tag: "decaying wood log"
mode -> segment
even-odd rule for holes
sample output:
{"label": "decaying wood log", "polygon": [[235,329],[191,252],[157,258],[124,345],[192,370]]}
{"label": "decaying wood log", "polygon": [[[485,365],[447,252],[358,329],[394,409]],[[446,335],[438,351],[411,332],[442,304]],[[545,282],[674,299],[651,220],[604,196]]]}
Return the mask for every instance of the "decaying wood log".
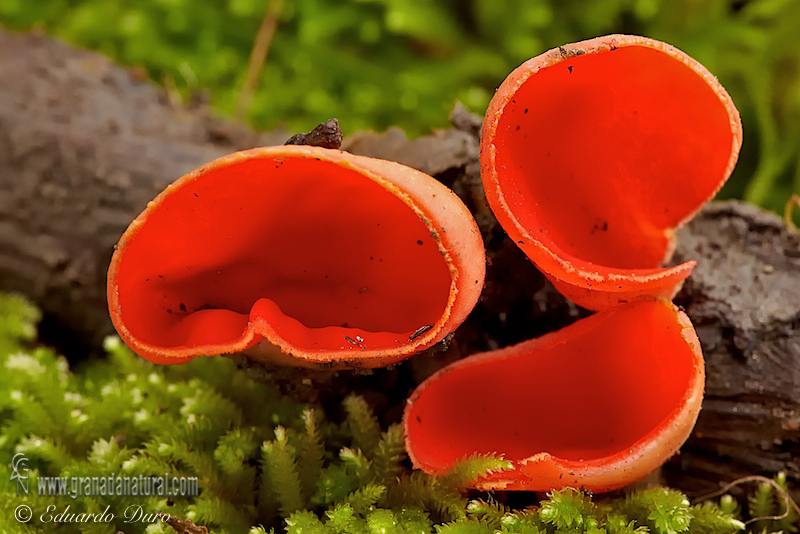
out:
{"label": "decaying wood log", "polygon": [[[57,327],[64,351],[84,352],[111,331],[105,304],[105,274],[112,247],[126,226],[167,183],[219,155],[250,146],[283,143],[288,135],[263,136],[213,119],[202,104],[180,107],[140,77],[97,56],[42,37],[0,32],[0,289],[25,293],[44,310],[47,328]],[[703,491],[743,474],[785,472],[800,486],[800,237],[789,233],[778,218],[745,203],[713,203],[680,232],[676,260],[697,259],[700,263],[678,298],[696,325],[707,359],[707,397],[695,432],[679,456],[667,465],[667,481],[689,491]],[[483,298],[444,354],[418,356],[392,370],[364,378],[358,387],[363,390],[377,380],[401,401],[386,401],[386,417],[395,419],[407,389],[448,358],[518,342],[573,322],[586,313],[560,297],[500,229],[484,200],[477,163],[479,119],[459,109],[452,116],[454,128],[411,141],[396,128],[382,134],[358,134],[345,140],[344,148],[353,152],[396,160],[432,174],[456,191],[475,214],[483,232],[490,264]]]}
{"label": "decaying wood log", "polygon": [[683,449],[671,475],[679,477],[682,486],[702,491],[708,489],[708,481],[784,470],[797,482],[800,478],[800,234],[788,232],[780,217],[743,203],[727,202],[710,204],[687,228],[680,230],[676,260],[699,259],[698,265],[676,300],[684,306],[698,332],[707,365],[706,394],[699,420],[691,439]]}

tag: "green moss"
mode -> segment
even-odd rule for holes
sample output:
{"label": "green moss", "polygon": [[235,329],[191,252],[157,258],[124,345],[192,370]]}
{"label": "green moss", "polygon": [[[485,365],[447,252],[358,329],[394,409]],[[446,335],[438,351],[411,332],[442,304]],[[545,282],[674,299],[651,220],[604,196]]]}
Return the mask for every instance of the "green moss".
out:
{"label": "green moss", "polygon": [[[248,117],[253,126],[267,130],[283,124],[293,131],[305,131],[335,115],[348,131],[399,126],[415,136],[443,126],[455,99],[474,111],[483,114],[494,90],[504,77],[524,60],[558,45],[609,33],[636,33],[667,41],[686,51],[710,69],[730,92],[742,114],[746,138],[740,163],[722,196],[742,197],[780,212],[790,193],[800,191],[800,52],[795,44],[800,5],[796,0],[586,0],[577,3],[557,0],[284,0],[278,27]],[[74,44],[103,52],[126,65],[144,66],[154,80],[174,87],[185,96],[197,89],[208,89],[213,106],[226,116],[234,113],[244,81],[250,49],[270,0],[143,0],[133,3],[123,0],[6,0],[0,3],[0,21],[14,28],[39,27]]]}
{"label": "green moss", "polygon": [[[226,533],[284,531],[290,534],[552,534],[632,534],[657,533],[733,534],[743,528],[731,498],[690,506],[685,496],[674,490],[653,487],[622,498],[594,501],[587,495],[571,489],[551,493],[536,509],[512,510],[492,500],[491,494],[470,502],[462,488],[489,472],[507,468],[509,463],[495,456],[477,456],[460,462],[446,475],[435,478],[407,468],[400,425],[381,428],[369,405],[358,395],[343,399],[345,419],[337,422],[322,406],[302,404],[280,395],[274,388],[256,383],[226,358],[197,359],[184,366],[155,366],[131,354],[115,337],[105,343],[109,357],[72,372],[63,359],[48,349],[32,346],[37,311],[20,298],[0,295],[0,361],[5,377],[0,383],[0,517],[11,518],[19,505],[29,506],[35,518],[70,507],[72,513],[99,513],[106,509],[117,518],[114,523],[64,523],[58,533],[93,532],[164,533],[173,531],[162,523],[124,522],[132,504],[149,514],[159,510]],[[59,496],[38,495],[39,476],[107,477],[113,473],[118,476],[161,475],[196,478],[200,492],[195,496],[70,496],[72,486]],[[750,498],[751,514],[779,512],[784,505],[773,486],[760,486]],[[30,471],[30,494],[18,496],[9,464],[16,453],[25,453]],[[756,530],[794,532],[797,516],[755,522]],[[54,526],[37,520],[25,525],[8,519],[3,532],[51,532]]]}

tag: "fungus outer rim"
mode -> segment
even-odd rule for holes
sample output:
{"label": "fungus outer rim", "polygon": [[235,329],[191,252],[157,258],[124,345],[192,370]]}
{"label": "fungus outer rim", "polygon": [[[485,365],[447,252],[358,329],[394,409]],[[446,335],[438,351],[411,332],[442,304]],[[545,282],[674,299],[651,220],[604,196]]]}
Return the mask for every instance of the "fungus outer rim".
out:
{"label": "fungus outer rim", "polygon": [[[609,293],[622,292],[618,282],[632,282],[642,289],[659,287],[670,278],[678,283],[690,274],[695,262],[688,262],[665,268],[636,269],[607,267],[584,260],[567,253],[554,244],[546,245],[533,236],[516,218],[503,194],[498,177],[495,138],[503,110],[519,88],[541,69],[553,66],[578,54],[608,53],[618,48],[638,46],[660,51],[681,62],[701,77],[723,104],[731,121],[732,145],[728,163],[715,189],[693,211],[688,213],[672,228],[664,229],[668,244],[663,262],[669,261],[674,250],[674,232],[694,217],[707,202],[713,199],[730,176],[737,162],[742,142],[742,127],[739,113],[730,96],[714,75],[696,60],[672,45],[650,38],[631,35],[614,34],[586,40],[554,48],[526,61],[509,74],[497,90],[488,107],[482,129],[481,139],[485,140],[481,147],[481,169],[488,201],[498,219],[509,224],[515,235],[511,236],[522,250],[538,264],[544,264],[549,274],[567,284],[585,286],[588,281],[594,289]],[[510,235],[508,224],[503,227]]]}
{"label": "fungus outer rim", "polygon": [[[401,360],[442,340],[461,323],[477,301],[477,296],[466,280],[475,278],[482,289],[485,273],[484,255],[478,263],[468,257],[478,248],[483,252],[483,245],[477,225],[469,212],[454,193],[430,176],[398,163],[355,155],[335,149],[301,145],[283,145],[249,149],[222,156],[182,176],[159,193],[130,224],[116,245],[107,275],[107,296],[111,319],[120,337],[137,353],[156,363],[169,364],[183,364],[196,357],[229,354],[246,351],[256,359],[312,367],[319,365],[329,367],[332,362],[338,366],[373,367],[386,365]],[[323,160],[353,171],[373,181],[405,203],[420,219],[434,238],[451,275],[448,299],[442,314],[433,327],[413,341],[392,349],[340,350],[310,351],[295,349],[264,321],[250,319],[242,335],[232,343],[183,349],[165,349],[139,340],[127,328],[122,320],[116,279],[122,255],[127,245],[147,221],[150,212],[169,196],[205,174],[219,168],[252,159],[290,157]],[[435,217],[431,206],[416,200],[415,196],[391,179],[387,172],[412,173],[411,189],[434,189],[449,201],[455,200],[455,213],[443,215],[444,225]],[[449,236],[445,225],[453,221],[467,225],[462,241],[467,241],[466,251],[460,250]],[[435,205],[447,204],[440,199]]]}

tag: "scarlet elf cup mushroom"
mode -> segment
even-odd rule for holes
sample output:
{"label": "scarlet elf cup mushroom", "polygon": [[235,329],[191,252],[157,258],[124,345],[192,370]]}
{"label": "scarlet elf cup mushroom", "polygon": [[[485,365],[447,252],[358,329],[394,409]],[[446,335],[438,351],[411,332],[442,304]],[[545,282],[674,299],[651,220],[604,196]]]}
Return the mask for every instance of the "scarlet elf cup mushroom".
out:
{"label": "scarlet elf cup mushroom", "polygon": [[700,409],[704,385],[704,363],[696,334],[686,315],[665,299],[642,299],[636,302],[597,313],[554,333],[507,348],[471,356],[447,366],[421,384],[408,401],[404,417],[407,450],[414,466],[432,474],[445,472],[458,460],[476,453],[500,453],[513,464],[513,469],[493,474],[475,483],[478,489],[532,490],[543,491],[570,486],[598,492],[621,488],[646,476],[677,451],[691,432]]}
{"label": "scarlet elf cup mushroom", "polygon": [[299,366],[376,367],[392,363],[439,342],[456,328],[473,308],[483,287],[485,258],[481,236],[472,216],[455,194],[432,177],[397,163],[357,156],[336,150],[309,146],[281,146],[247,150],[220,158],[180,178],[157,197],[124,233],[115,251],[108,274],[108,301],[112,320],[122,339],[137,353],[156,363],[183,363],[197,356],[245,351],[253,358]]}
{"label": "scarlet elf cup mushroom", "polygon": [[737,110],[722,86],[702,65],[676,48],[653,39],[626,35],[610,35],[555,48],[526,62],[512,72],[500,86],[489,105],[483,125],[481,144],[482,177],[489,204],[504,229],[561,293],[580,305],[597,311],[644,295],[672,297],[693,268],[694,261],[667,268],[659,267],[671,258],[675,228],[687,220],[718,191],[734,169],[741,144],[742,128]]}

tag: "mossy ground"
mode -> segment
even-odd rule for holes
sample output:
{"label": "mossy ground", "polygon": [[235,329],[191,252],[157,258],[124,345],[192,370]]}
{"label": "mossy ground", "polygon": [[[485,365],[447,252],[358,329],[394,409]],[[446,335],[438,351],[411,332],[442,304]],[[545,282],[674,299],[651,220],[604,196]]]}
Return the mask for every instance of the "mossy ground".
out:
{"label": "mossy ground", "polygon": [[[692,505],[682,493],[661,487],[600,499],[569,489],[547,495],[538,505],[515,510],[504,495],[464,491],[471,480],[509,465],[501,457],[481,456],[463,460],[446,476],[435,478],[410,470],[404,451],[402,430],[397,421],[383,428],[362,396],[350,395],[331,406],[300,402],[281,394],[277,388],[255,382],[227,358],[202,358],[182,366],[156,366],[134,356],[115,337],[107,340],[108,359],[85,363],[74,371],[53,350],[36,345],[37,310],[20,297],[0,296],[0,362],[5,373],[0,385],[0,512],[4,532],[52,532],[55,525],[47,520],[68,506],[73,519],[58,526],[58,533],[86,532],[165,533],[174,531],[162,521],[151,522],[156,511],[191,520],[218,533],[277,531],[289,534],[546,534],[711,533],[797,531],[797,514],[753,522],[746,526],[741,519],[781,514],[785,504],[771,485],[762,483],[751,493],[745,513],[731,496]],[[102,477],[111,476],[162,475],[196,478],[200,494],[139,496],[83,495],[81,487],[65,486],[61,496],[39,495],[39,476]],[[18,495],[17,481],[12,479],[11,458],[21,452],[27,457],[29,495]],[[81,515],[106,510],[115,517],[112,521],[80,522]],[[19,505],[29,506],[34,520],[24,524],[13,519]],[[138,513],[150,514],[150,520],[125,521]]]}

